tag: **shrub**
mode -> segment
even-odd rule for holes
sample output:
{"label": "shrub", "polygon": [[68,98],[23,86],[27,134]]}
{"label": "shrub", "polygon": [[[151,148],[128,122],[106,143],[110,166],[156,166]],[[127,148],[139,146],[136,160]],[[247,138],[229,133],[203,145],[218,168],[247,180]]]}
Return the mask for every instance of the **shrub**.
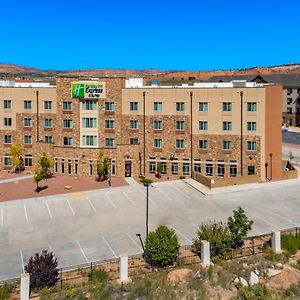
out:
{"label": "shrub", "polygon": [[263,284],[259,283],[256,285],[247,287],[243,287],[243,286],[238,289],[238,294],[236,299],[247,300],[265,300],[269,298],[271,294],[270,293],[266,286]]}
{"label": "shrub", "polygon": [[0,286],[0,298],[1,300],[5,300],[10,298],[10,295],[12,291],[12,285],[8,284],[5,284]]}
{"label": "shrub", "polygon": [[150,232],[146,239],[145,243],[145,247],[146,261],[152,265],[162,267],[169,265],[176,261],[178,254],[179,247],[180,247],[177,236],[174,230],[162,225],[157,228],[155,232]]}
{"label": "shrub", "polygon": [[224,257],[226,253],[230,250],[232,240],[232,236],[226,225],[221,222],[217,223],[212,223],[204,224],[200,225],[199,229],[197,233],[197,237],[194,239],[193,243],[198,253],[200,253],[201,249],[201,241],[206,240],[210,242],[211,256],[217,256]]}
{"label": "shrub", "polygon": [[29,259],[28,263],[25,267],[25,271],[30,274],[30,283],[31,287],[35,288],[40,289],[47,286],[53,286],[58,280],[58,275],[59,273],[57,267],[57,260],[54,256],[52,252],[48,253],[47,250],[43,250],[41,254],[37,253]]}
{"label": "shrub", "polygon": [[89,280],[90,282],[95,283],[103,283],[108,281],[109,280],[109,276],[105,270],[101,269],[94,269],[88,274]]}
{"label": "shrub", "polygon": [[229,217],[227,223],[230,233],[231,231],[232,237],[232,248],[235,249],[242,247],[244,244],[243,240],[246,236],[247,238],[247,233],[251,230],[253,222],[253,220],[249,220],[245,213],[245,211],[240,207],[238,207],[237,210],[233,210],[233,216]]}
{"label": "shrub", "polygon": [[286,250],[290,255],[294,255],[300,247],[300,238],[297,237],[293,235],[287,234],[283,234],[281,237],[281,242],[282,248]]}
{"label": "shrub", "polygon": [[140,182],[143,184],[148,184],[148,185],[152,183],[153,181],[150,179],[143,177],[145,178],[140,178]]}

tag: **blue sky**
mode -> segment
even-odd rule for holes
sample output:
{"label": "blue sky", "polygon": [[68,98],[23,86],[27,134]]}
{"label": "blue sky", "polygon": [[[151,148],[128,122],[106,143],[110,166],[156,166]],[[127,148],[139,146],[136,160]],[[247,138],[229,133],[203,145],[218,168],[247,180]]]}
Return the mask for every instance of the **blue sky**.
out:
{"label": "blue sky", "polygon": [[102,1],[98,0],[80,1],[68,1],[60,0],[44,1],[3,1],[0,6],[1,15],[0,22],[0,62],[29,66],[45,69],[131,68],[136,69],[153,68],[167,70],[204,70],[242,68],[260,65],[266,66],[296,62],[300,62],[300,27],[299,23],[300,1],[268,1],[200,1],[155,0],[149,1]]}

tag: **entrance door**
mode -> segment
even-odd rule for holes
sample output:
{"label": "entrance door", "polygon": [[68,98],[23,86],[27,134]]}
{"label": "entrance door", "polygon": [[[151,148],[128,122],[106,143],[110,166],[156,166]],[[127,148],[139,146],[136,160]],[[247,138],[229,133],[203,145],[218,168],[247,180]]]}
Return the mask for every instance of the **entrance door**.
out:
{"label": "entrance door", "polygon": [[248,166],[248,175],[254,175],[255,171],[255,167],[253,166]]}
{"label": "entrance door", "polygon": [[131,177],[131,161],[125,161],[125,177]]}

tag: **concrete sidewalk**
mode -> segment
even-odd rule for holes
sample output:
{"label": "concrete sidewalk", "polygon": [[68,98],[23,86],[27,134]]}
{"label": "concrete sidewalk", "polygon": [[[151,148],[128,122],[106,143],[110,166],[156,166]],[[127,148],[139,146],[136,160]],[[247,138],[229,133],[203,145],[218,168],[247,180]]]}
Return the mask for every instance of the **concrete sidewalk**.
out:
{"label": "concrete sidewalk", "polygon": [[33,178],[34,175],[27,175],[25,176],[21,176],[13,178],[4,179],[0,179],[0,184],[3,183],[14,182],[27,179]]}

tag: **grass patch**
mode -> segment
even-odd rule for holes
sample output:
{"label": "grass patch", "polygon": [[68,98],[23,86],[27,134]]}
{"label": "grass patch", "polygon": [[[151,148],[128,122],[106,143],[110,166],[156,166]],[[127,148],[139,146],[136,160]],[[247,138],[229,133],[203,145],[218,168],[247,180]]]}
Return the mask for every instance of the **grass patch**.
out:
{"label": "grass patch", "polygon": [[94,269],[88,274],[89,282],[94,283],[105,283],[110,279],[108,273],[102,269]]}
{"label": "grass patch", "polygon": [[5,284],[0,286],[0,299],[3,300],[9,299],[11,293],[13,289],[13,286],[10,284]]}
{"label": "grass patch", "polygon": [[294,255],[300,247],[300,238],[290,234],[283,234],[281,237],[281,245],[283,249],[287,251],[290,255]]}

